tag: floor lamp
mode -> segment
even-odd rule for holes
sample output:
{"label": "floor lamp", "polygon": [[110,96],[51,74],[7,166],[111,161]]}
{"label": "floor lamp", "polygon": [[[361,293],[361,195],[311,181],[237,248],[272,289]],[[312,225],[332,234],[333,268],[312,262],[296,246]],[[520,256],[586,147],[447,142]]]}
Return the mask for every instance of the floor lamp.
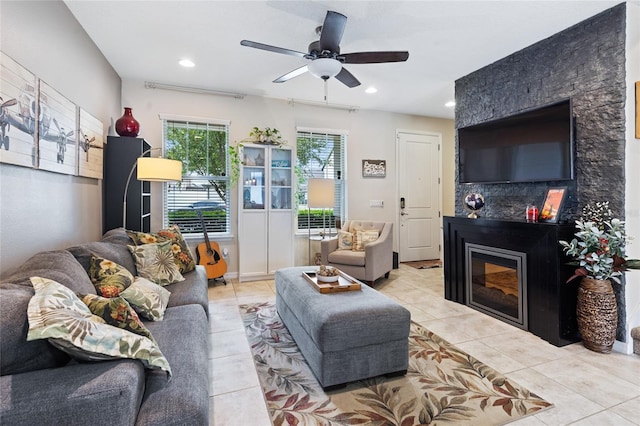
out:
{"label": "floor lamp", "polygon": [[161,158],[145,157],[145,155],[155,150],[161,150],[161,148],[150,148],[142,153],[136,160],[133,165],[129,174],[125,185],[123,201],[123,218],[122,225],[126,230],[127,197],[128,189],[133,173],[137,169],[137,180],[142,181],[152,181],[159,182],[178,181],[182,180],[182,161]]}
{"label": "floor lamp", "polygon": [[322,208],[323,216],[323,233],[322,238],[323,240],[326,234],[325,213],[325,208],[333,208],[335,204],[335,183],[333,179],[319,179],[313,178],[308,180],[308,191],[307,195],[308,201],[308,219],[309,241],[309,261],[311,264],[311,235],[310,208]]}

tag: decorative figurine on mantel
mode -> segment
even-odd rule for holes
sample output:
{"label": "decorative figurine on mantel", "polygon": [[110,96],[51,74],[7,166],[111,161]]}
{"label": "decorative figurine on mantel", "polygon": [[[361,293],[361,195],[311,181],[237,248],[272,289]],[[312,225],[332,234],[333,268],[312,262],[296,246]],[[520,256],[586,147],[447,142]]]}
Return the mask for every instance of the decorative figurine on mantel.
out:
{"label": "decorative figurine on mantel", "polygon": [[464,197],[463,204],[464,208],[472,212],[467,216],[474,219],[479,217],[478,213],[485,205],[485,201],[483,195],[478,193],[469,193]]}

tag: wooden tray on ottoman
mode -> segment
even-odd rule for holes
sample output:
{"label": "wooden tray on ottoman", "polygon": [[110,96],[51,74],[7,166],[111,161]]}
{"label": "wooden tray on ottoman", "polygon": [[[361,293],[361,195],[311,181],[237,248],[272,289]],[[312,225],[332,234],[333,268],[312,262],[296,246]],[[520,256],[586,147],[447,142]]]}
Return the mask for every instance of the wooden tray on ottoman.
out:
{"label": "wooden tray on ottoman", "polygon": [[352,277],[339,270],[340,274],[337,282],[318,282],[316,271],[304,271],[302,274],[306,281],[310,283],[315,289],[321,293],[332,293],[350,291],[359,291],[361,288],[361,283]]}

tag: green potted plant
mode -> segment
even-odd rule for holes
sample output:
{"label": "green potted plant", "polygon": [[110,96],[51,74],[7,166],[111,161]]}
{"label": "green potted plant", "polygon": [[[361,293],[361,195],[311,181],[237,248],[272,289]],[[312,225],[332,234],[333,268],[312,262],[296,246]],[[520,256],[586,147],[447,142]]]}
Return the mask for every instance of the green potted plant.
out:
{"label": "green potted plant", "polygon": [[278,129],[272,128],[267,127],[263,129],[257,128],[259,127],[254,127],[250,133],[249,136],[253,138],[254,142],[263,144],[276,145],[281,145],[285,143],[282,139],[282,137]]}
{"label": "green potted plant", "polygon": [[610,280],[620,283],[619,277],[626,269],[638,269],[639,260],[627,260],[625,250],[628,239],[624,221],[614,218],[607,202],[599,202],[594,205],[585,206],[579,219],[575,222],[577,230],[574,238],[570,242],[560,241],[563,250],[575,260],[571,263],[578,266],[573,276],[569,278],[568,282],[578,277],[582,277],[578,290],[577,309],[578,328],[583,340],[584,346],[593,351],[607,353],[611,351],[615,338],[617,323],[617,304]]}

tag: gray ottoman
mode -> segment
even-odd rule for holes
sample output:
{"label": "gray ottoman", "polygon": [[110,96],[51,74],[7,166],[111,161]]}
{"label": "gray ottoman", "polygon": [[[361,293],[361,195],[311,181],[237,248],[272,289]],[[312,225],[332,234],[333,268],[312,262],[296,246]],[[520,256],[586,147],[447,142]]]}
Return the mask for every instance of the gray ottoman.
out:
{"label": "gray ottoman", "polygon": [[303,354],[308,364],[323,388],[333,387],[353,381],[381,375],[406,374],[408,363],[408,337],[410,325],[410,314],[407,309],[370,287],[363,285],[361,291],[321,294],[302,278],[302,272],[315,269],[312,267],[297,267],[277,270],[275,275],[276,291],[276,306],[279,315]]}

